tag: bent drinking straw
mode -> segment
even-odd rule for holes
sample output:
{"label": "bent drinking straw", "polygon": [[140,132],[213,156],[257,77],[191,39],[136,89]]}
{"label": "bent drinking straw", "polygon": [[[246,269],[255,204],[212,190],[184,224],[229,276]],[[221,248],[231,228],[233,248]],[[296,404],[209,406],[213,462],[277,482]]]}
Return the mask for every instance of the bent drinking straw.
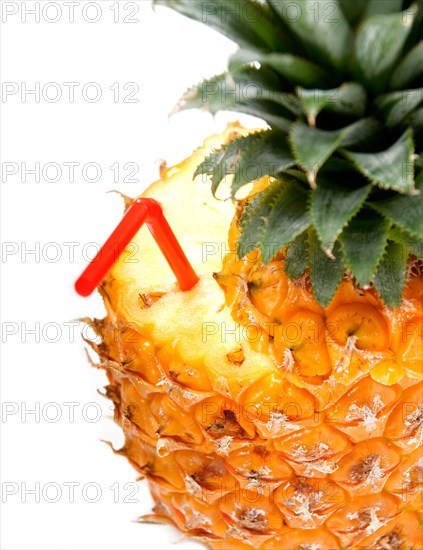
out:
{"label": "bent drinking straw", "polygon": [[78,294],[85,297],[90,295],[101,283],[112,267],[116,259],[116,246],[120,254],[125,248],[145,222],[173,272],[182,291],[190,290],[200,279],[193,269],[165,217],[159,203],[152,198],[139,198],[134,201],[125,213],[124,217],[88,266],[77,280],[75,284],[75,289]]}

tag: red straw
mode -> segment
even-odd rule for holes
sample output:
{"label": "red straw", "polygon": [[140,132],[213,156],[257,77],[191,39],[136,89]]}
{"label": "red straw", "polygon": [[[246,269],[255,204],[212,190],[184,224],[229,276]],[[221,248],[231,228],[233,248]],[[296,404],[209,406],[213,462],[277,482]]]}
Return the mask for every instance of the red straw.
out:
{"label": "red straw", "polygon": [[82,296],[89,296],[100,284],[110,270],[117,259],[116,254],[116,245],[120,254],[125,249],[142,225],[146,223],[150,231],[176,277],[182,291],[190,290],[199,280],[168,223],[158,202],[150,198],[142,198],[135,200],[126,212],[122,220],[97,254],[75,283],[75,291]]}

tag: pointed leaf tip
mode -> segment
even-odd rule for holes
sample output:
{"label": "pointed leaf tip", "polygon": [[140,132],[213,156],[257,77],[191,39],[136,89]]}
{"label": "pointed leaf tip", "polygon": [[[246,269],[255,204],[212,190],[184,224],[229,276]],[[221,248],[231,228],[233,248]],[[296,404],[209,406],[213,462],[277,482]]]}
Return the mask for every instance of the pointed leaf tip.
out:
{"label": "pointed leaf tip", "polygon": [[307,263],[308,259],[308,232],[305,231],[297,237],[292,242],[287,248],[286,258],[284,266],[284,269],[286,273],[291,280],[297,279],[303,275],[308,267]]}
{"label": "pointed leaf tip", "polygon": [[377,267],[383,255],[387,242],[390,223],[381,216],[376,215],[371,210],[361,212],[351,220],[342,233],[340,238],[346,263],[355,277],[360,286],[366,287],[370,284],[373,278]]}
{"label": "pointed leaf tip", "polygon": [[376,274],[374,283],[377,291],[382,299],[388,307],[398,307],[401,303],[402,295],[405,283],[407,264],[407,255],[402,245],[391,241],[386,248],[386,252],[380,263]]}
{"label": "pointed leaf tip", "polygon": [[323,307],[327,307],[330,303],[343,277],[345,270],[341,249],[338,240],[334,246],[334,259],[329,258],[322,249],[321,244],[314,229],[309,229],[309,254],[310,278],[314,294],[317,300]]}
{"label": "pointed leaf tip", "polygon": [[391,189],[402,193],[415,194],[414,177],[414,164],[415,160],[414,151],[414,143],[412,137],[412,131],[409,128],[393,145],[384,151],[373,153],[363,153],[348,151],[343,152],[354,164],[358,170],[370,180],[373,184],[385,189]]}
{"label": "pointed leaf tip", "polygon": [[337,148],[341,144],[342,138],[342,131],[326,131],[310,127],[300,122],[294,125],[290,134],[290,142],[293,155],[300,165],[307,172],[307,177],[311,187],[315,187],[315,182],[318,170]]}
{"label": "pointed leaf tip", "polygon": [[355,68],[357,75],[366,86],[375,93],[381,93],[385,88],[401,52],[412,26],[414,11],[378,14],[365,19],[357,31],[355,42]]}
{"label": "pointed leaf tip", "polygon": [[262,247],[262,256],[264,263],[268,263],[275,255],[281,249],[292,241],[310,226],[311,221],[306,208],[308,192],[293,178],[288,178],[284,176],[282,192],[274,198],[271,210],[266,223],[263,238]]}
{"label": "pointed leaf tip", "polygon": [[356,188],[352,188],[345,186],[340,186],[338,181],[334,181],[324,178],[319,178],[317,189],[312,193],[311,208],[311,214],[315,228],[322,243],[326,250],[331,251],[335,242],[345,226],[348,222],[360,209],[369,195],[371,189],[371,185]]}

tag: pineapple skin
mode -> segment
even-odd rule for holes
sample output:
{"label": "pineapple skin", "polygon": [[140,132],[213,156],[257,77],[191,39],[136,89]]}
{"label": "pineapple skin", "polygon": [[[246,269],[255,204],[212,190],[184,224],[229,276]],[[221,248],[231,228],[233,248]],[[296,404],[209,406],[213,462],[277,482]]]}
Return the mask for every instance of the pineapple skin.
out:
{"label": "pineapple skin", "polygon": [[[331,304],[323,309],[314,298],[306,275],[293,282],[283,273],[284,252],[265,267],[253,253],[240,261],[233,252],[239,231],[237,214],[232,222],[223,269],[213,276],[221,261],[217,254],[205,260],[194,253],[195,243],[205,240],[192,218],[202,220],[201,199],[191,209],[185,196],[185,217],[173,221],[174,229],[202,279],[190,292],[180,293],[143,231],[136,238],[140,263],[125,262],[125,258],[134,256],[133,248],[124,252],[101,289],[107,311],[106,319],[93,322],[103,342],[93,346],[108,377],[106,394],[115,404],[115,419],[123,428],[126,444],[115,452],[126,457],[142,477],[147,478],[155,504],[154,514],[146,518],[170,522],[183,532],[214,549],[322,550],[357,549],[418,550],[422,545],[422,504],[423,460],[421,443],[423,408],[422,365],[422,300],[423,278],[418,265],[411,267],[401,307],[388,309],[373,290],[358,290],[346,274]],[[195,193],[191,179],[199,157],[209,148],[243,130],[235,124],[179,166],[165,170],[161,181],[145,193],[163,202],[166,214],[176,208],[168,191],[179,185]],[[214,220],[215,233],[208,240],[220,243],[233,212],[227,203],[218,203],[219,213]],[[268,183],[265,178],[256,183],[256,189]]]}

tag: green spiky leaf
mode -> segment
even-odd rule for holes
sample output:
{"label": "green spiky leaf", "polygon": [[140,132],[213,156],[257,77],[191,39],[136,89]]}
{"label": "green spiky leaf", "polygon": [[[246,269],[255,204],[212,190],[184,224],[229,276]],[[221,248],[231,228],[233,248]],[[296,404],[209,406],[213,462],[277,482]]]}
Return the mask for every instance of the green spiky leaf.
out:
{"label": "green spiky leaf", "polygon": [[407,257],[404,251],[404,247],[399,243],[389,242],[384,255],[380,263],[375,277],[374,284],[380,296],[388,307],[396,307],[400,305],[406,277]]}
{"label": "green spiky leaf", "polygon": [[338,0],[338,1],[345,16],[350,23],[353,27],[361,18],[364,12],[366,5],[367,0],[353,0],[355,1],[347,0]]}
{"label": "green spiky leaf", "polygon": [[299,88],[297,91],[305,113],[306,113],[308,120],[310,126],[315,126],[317,115],[324,109],[343,115],[359,117],[363,116],[366,105],[366,93],[363,87],[357,83],[344,83],[341,87],[333,89],[305,89]]}
{"label": "green spiky leaf", "polygon": [[234,174],[241,155],[249,148],[251,144],[261,136],[261,132],[257,134],[252,134],[238,138],[224,145],[218,150],[211,153],[197,168],[194,174],[194,178],[201,174],[212,176],[212,191],[214,196],[220,184],[227,175]]}
{"label": "green spiky leaf", "polygon": [[406,17],[401,13],[381,14],[375,15],[364,20],[357,33],[355,43],[355,63],[357,76],[367,87],[375,93],[379,93],[384,90],[402,50],[411,28],[411,16]]}
{"label": "green spiky leaf", "polygon": [[331,258],[322,250],[320,242],[314,229],[309,229],[309,254],[310,278],[314,294],[319,303],[324,307],[328,306],[332,299],[338,286],[342,279],[344,274],[345,268],[339,243],[338,241],[334,247],[334,257]]}
{"label": "green spiky leaf", "polygon": [[423,39],[411,49],[406,56],[402,59],[393,72],[390,82],[390,88],[395,90],[404,89],[412,85],[423,72]]}
{"label": "green spiky leaf", "polygon": [[[411,129],[414,135],[418,136],[423,130],[423,106],[417,109],[410,115],[405,119],[404,123],[408,125]],[[420,158],[423,158],[421,152],[420,154]]]}
{"label": "green spiky leaf", "polygon": [[306,173],[310,183],[314,188],[317,173],[331,155],[340,147],[351,147],[367,141],[379,132],[379,127],[373,118],[365,118],[339,130],[331,131],[322,130],[318,128],[310,127],[300,122],[295,124],[292,128],[290,134],[290,142],[293,154],[295,158]]}
{"label": "green spiky leaf", "polygon": [[415,255],[419,259],[423,260],[423,240],[417,238],[412,235],[406,231],[397,226],[390,227],[389,236],[390,240],[394,241],[402,245],[406,248],[405,253],[408,257],[409,254]]}
{"label": "green spiky leaf", "polygon": [[313,127],[316,126],[316,119],[318,114],[323,110],[325,106],[330,100],[334,90],[306,89],[298,88],[297,92],[305,114],[306,114],[309,126]]}
{"label": "green spiky leaf", "polygon": [[317,188],[313,191],[310,210],[314,226],[321,241],[325,249],[331,251],[336,240],[349,220],[354,216],[363,205],[370,192],[371,186],[369,185],[356,188],[352,188],[348,186],[341,186],[336,179],[327,179],[319,178]]}
{"label": "green spiky leaf", "polygon": [[288,54],[274,53],[267,54],[256,50],[244,49],[240,49],[230,57],[229,64],[229,70],[232,72],[238,71],[240,68],[253,63],[260,63],[270,67],[294,84],[302,86],[313,87],[323,85],[330,78],[326,72],[322,70],[319,66],[307,60],[300,57]]}
{"label": "green spiky leaf", "polygon": [[277,181],[253,197],[246,207],[240,219],[240,223],[241,231],[240,238],[237,244],[237,254],[242,259],[245,255],[259,247],[262,241],[268,216],[271,210],[271,204],[282,191],[281,183]]}
{"label": "green spiky leaf", "polygon": [[255,248],[260,248],[263,261],[267,264],[279,250],[292,241],[311,224],[305,206],[307,198],[307,193],[295,179],[285,176],[283,182],[277,181],[260,193],[256,195],[248,205],[243,214],[240,223],[242,232],[238,245],[238,254],[242,257]]}
{"label": "green spiky leaf", "polygon": [[404,0],[404,15],[406,20],[409,20],[409,15],[412,22],[412,27],[404,47],[403,53],[405,54],[409,52],[420,39],[421,41],[423,34],[423,5],[421,0]]}
{"label": "green spiky leaf", "polygon": [[169,7],[188,17],[215,29],[242,46],[274,49],[280,48],[284,51],[292,51],[292,41],[274,23],[268,9],[264,5],[252,0],[243,0],[235,2],[230,0],[154,0],[154,5],[161,5]]}
{"label": "green spiky leaf", "polygon": [[371,211],[362,212],[352,219],[342,233],[341,238],[341,242],[344,254],[345,260],[348,266],[360,285],[365,286],[369,285],[373,278],[377,267],[383,255],[387,243],[389,227],[389,222],[384,218]]}
{"label": "green spiky leaf", "polygon": [[294,35],[298,38],[312,60],[316,61],[329,69],[334,68],[339,71],[343,71],[347,63],[353,38],[351,29],[341,9],[337,0],[321,0],[317,2],[310,0],[297,0],[291,4],[289,9],[285,3],[278,0],[268,0]]}
{"label": "green spiky leaf", "polygon": [[236,193],[243,185],[266,175],[274,177],[296,163],[288,146],[286,134],[275,130],[257,132],[234,140],[224,145],[218,150],[209,155],[196,169],[194,178],[201,174],[212,175],[212,191],[214,195],[220,184],[227,175],[234,175],[232,183],[232,197],[235,197]]}
{"label": "green spiky leaf", "polygon": [[342,131],[325,131],[317,128],[313,128],[300,123],[294,125],[290,135],[290,141],[294,157],[306,172],[310,184],[314,187],[318,170],[330,156],[340,145],[342,141]]}
{"label": "green spiky leaf", "polygon": [[257,137],[240,156],[235,168],[234,177],[232,184],[232,196],[234,197],[239,189],[245,184],[258,179],[266,175],[275,177],[279,174],[295,164],[295,160],[292,155],[288,144],[286,134],[273,130],[274,131],[263,132],[257,135]]}
{"label": "green spiky leaf", "polygon": [[279,105],[271,101],[261,100],[252,101],[252,100],[247,102],[236,104],[236,106],[233,110],[237,112],[252,116],[265,120],[272,128],[278,128],[288,133],[292,123],[286,111]]}
{"label": "green spiky leaf", "polygon": [[276,85],[269,77],[269,73],[265,74],[254,69],[249,69],[233,74],[225,73],[204,81],[188,90],[182,97],[173,112],[189,109],[199,109],[207,111],[213,114],[223,110],[239,112],[261,118],[274,127],[282,129],[287,132],[290,128],[295,115],[299,110],[298,101],[294,95],[278,92],[272,87]]}
{"label": "green spiky leaf", "polygon": [[[275,110],[287,119],[285,127],[289,128],[289,119],[293,120],[295,116],[300,110],[297,98],[292,94],[283,94],[276,89],[279,85],[273,74],[252,68],[247,68],[234,74],[225,73],[206,80],[191,88],[183,95],[174,111],[186,110],[195,108],[208,111],[214,115],[221,110],[228,110],[241,111],[249,105],[253,106],[261,102],[266,102],[273,105]],[[267,111],[263,111],[264,117]]]}
{"label": "green spiky leaf", "polygon": [[376,15],[391,13],[401,11],[402,5],[402,0],[367,0],[366,2],[365,17],[367,18]]}
{"label": "green spiky leaf", "polygon": [[422,171],[417,179],[416,177],[416,190],[421,193],[417,196],[403,195],[401,196],[395,195],[375,201],[370,202],[369,205],[388,219],[413,235],[419,239],[423,239],[423,203],[422,199],[423,183],[423,173]]}
{"label": "green spiky leaf", "polygon": [[366,117],[368,118],[363,118],[347,126],[342,129],[342,147],[347,148],[351,147],[356,148],[365,147],[374,140],[376,140],[381,136],[383,126],[373,117]]}
{"label": "green spiky leaf", "polygon": [[308,266],[308,232],[305,231],[293,240],[291,244],[288,245],[286,254],[286,258],[284,266],[284,269],[289,278],[293,280],[297,279],[304,274]]}
{"label": "green spiky leaf", "polygon": [[300,234],[308,228],[311,222],[306,207],[307,198],[308,192],[293,178],[287,178],[285,175],[284,184],[281,192],[272,202],[272,208],[267,220],[261,244],[262,258],[265,263],[269,262],[277,252],[296,238]]}
{"label": "green spiky leaf", "polygon": [[414,161],[413,157],[414,153],[414,146],[411,131],[407,130],[393,145],[384,151],[376,153],[362,153],[346,151],[345,153],[348,158],[352,160],[357,169],[362,173],[374,184],[385,189],[392,189],[404,193],[414,193]]}
{"label": "green spiky leaf", "polygon": [[[381,96],[374,102],[380,112],[387,127],[393,127],[399,124],[409,115],[414,111],[423,100],[423,88],[408,90],[404,90],[396,92],[392,92]],[[422,58],[422,65],[423,63],[423,56]]]}
{"label": "green spiky leaf", "polygon": [[367,102],[367,95],[365,90],[362,85],[356,82],[346,82],[338,88],[332,90],[332,95],[326,103],[324,109],[331,112],[352,117],[362,117],[365,113]]}

